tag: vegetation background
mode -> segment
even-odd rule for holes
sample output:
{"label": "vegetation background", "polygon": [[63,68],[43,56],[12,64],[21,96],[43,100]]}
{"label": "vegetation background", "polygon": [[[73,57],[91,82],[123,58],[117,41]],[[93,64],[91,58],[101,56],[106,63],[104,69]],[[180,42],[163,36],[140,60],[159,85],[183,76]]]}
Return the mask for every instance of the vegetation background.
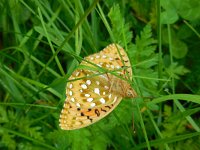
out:
{"label": "vegetation background", "polygon": [[[32,0],[28,1],[22,0],[0,0],[0,7],[0,121],[0,149],[19,150],[67,149],[78,150],[92,149],[97,150],[128,149],[151,149],[200,150],[200,145],[200,46],[200,0],[122,0],[87,0],[83,1],[77,0],[49,0],[44,1]],[[126,49],[131,61],[134,75],[133,86],[140,97],[130,100],[123,100],[119,106],[108,116],[97,123],[83,129],[71,131],[62,131],[58,125],[59,115],[65,99],[65,86],[68,78],[79,63],[81,58],[97,52],[113,42],[118,43]]]}

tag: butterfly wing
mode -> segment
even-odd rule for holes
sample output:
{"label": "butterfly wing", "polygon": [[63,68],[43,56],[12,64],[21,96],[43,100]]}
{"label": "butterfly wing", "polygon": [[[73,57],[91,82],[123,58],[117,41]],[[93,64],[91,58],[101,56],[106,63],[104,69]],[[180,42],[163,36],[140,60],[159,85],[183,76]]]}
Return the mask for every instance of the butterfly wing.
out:
{"label": "butterfly wing", "polygon": [[[92,62],[97,65],[106,69],[111,70],[119,69],[123,67],[129,67],[126,70],[131,80],[132,74],[132,70],[131,66],[130,61],[124,49],[120,46],[116,44],[111,44],[98,53],[85,57],[85,59]],[[91,64],[88,64],[87,63],[87,62],[84,61],[80,64],[86,64],[88,65],[91,66]],[[124,75],[125,75],[124,70],[123,70],[120,72]]]}
{"label": "butterfly wing", "polygon": [[99,120],[110,113],[119,103],[121,101],[122,97],[118,95],[115,95],[109,92],[109,87],[108,80],[106,80],[106,77],[97,76],[95,77],[86,77],[89,73],[89,71],[81,70],[76,70],[69,79],[74,79],[74,75],[80,74],[77,76],[81,78],[83,78],[75,81],[68,82],[66,90],[67,90],[67,97],[65,101],[64,107],[61,113],[60,118],[60,124],[61,128],[67,130],[71,130],[81,128],[89,125]]}
{"label": "butterfly wing", "polygon": [[[122,96],[117,94],[110,91],[110,86],[109,76],[106,74],[95,76],[94,75],[100,73],[95,71],[83,69],[76,69],[72,74],[69,80],[74,80],[67,83],[66,92],[67,97],[65,101],[64,107],[61,113],[60,118],[60,126],[62,129],[69,130],[78,129],[92,124],[96,122],[107,115],[121,102]],[[120,46],[112,44],[107,47],[99,53],[94,54],[87,57],[85,59],[94,63],[101,67],[111,70],[119,69],[124,66],[124,64],[128,67],[130,66],[130,62],[124,50]],[[94,66],[87,63],[84,60],[81,64],[88,66]],[[128,68],[127,71],[129,75],[132,75],[132,71],[131,68]],[[125,74],[123,70],[117,73]],[[118,52],[119,49],[121,56],[121,58]]]}

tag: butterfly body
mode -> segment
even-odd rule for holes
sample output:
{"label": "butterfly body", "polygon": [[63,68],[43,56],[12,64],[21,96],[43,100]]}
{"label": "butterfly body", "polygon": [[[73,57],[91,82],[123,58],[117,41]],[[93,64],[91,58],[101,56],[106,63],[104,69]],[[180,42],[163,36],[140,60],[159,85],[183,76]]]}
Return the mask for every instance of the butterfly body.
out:
{"label": "butterfly body", "polygon": [[[87,69],[76,69],[72,74],[69,79],[71,81],[67,83],[66,92],[67,97],[65,101],[64,107],[61,113],[59,123],[60,121],[60,127],[65,130],[70,130],[82,128],[92,124],[109,114],[120,102],[122,98],[131,97],[136,97],[136,93],[127,80],[128,79],[126,73],[130,76],[132,76],[132,70],[130,67],[130,62],[124,50],[120,46],[115,44],[111,44],[104,49],[98,53],[89,56],[85,58],[85,61],[81,62],[81,64],[89,67],[94,67],[94,64],[99,67],[107,69],[109,71],[101,74],[99,71]],[[124,65],[128,67],[126,71],[123,68]],[[115,71],[114,74],[108,73],[110,71]],[[87,62],[87,61],[92,61],[93,65]],[[78,78],[81,80],[74,80]]]}

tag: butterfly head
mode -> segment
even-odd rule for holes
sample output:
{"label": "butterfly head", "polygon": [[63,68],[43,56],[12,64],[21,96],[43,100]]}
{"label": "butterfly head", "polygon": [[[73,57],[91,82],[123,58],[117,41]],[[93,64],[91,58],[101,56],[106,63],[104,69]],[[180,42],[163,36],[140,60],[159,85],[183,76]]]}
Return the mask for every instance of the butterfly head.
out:
{"label": "butterfly head", "polygon": [[131,98],[138,96],[137,95],[134,89],[133,90],[131,86],[130,88],[127,89],[126,93],[126,97]]}
{"label": "butterfly head", "polygon": [[116,93],[120,93],[121,96],[125,98],[133,98],[137,96],[137,93],[135,91],[127,81],[121,80],[118,82],[115,83],[120,83],[115,87],[118,87]]}

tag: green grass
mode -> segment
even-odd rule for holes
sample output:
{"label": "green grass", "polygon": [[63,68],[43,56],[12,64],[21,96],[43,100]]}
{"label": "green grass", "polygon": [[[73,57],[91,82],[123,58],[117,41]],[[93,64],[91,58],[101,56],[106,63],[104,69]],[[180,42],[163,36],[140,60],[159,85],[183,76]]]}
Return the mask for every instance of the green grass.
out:
{"label": "green grass", "polygon": [[[20,149],[75,149],[92,149],[96,150],[111,149],[160,149],[193,149],[200,149],[200,121],[198,116],[200,111],[200,71],[199,50],[200,45],[199,34],[200,17],[198,0],[186,1],[173,0],[167,3],[163,1],[141,1],[137,0],[125,1],[114,0],[100,1],[96,0],[92,1],[67,0],[49,1],[26,1],[2,0],[0,4],[1,11],[0,18],[0,131],[0,149],[7,149],[11,150]],[[133,81],[129,81],[137,92],[139,97],[132,99],[124,99],[112,113],[100,121],[88,127],[78,130],[64,131],[59,128],[59,115],[65,99],[65,86],[72,72],[76,69],[85,56],[98,52],[111,43],[118,43],[127,51],[132,65],[133,73]],[[101,72],[106,71],[96,67]]]}

